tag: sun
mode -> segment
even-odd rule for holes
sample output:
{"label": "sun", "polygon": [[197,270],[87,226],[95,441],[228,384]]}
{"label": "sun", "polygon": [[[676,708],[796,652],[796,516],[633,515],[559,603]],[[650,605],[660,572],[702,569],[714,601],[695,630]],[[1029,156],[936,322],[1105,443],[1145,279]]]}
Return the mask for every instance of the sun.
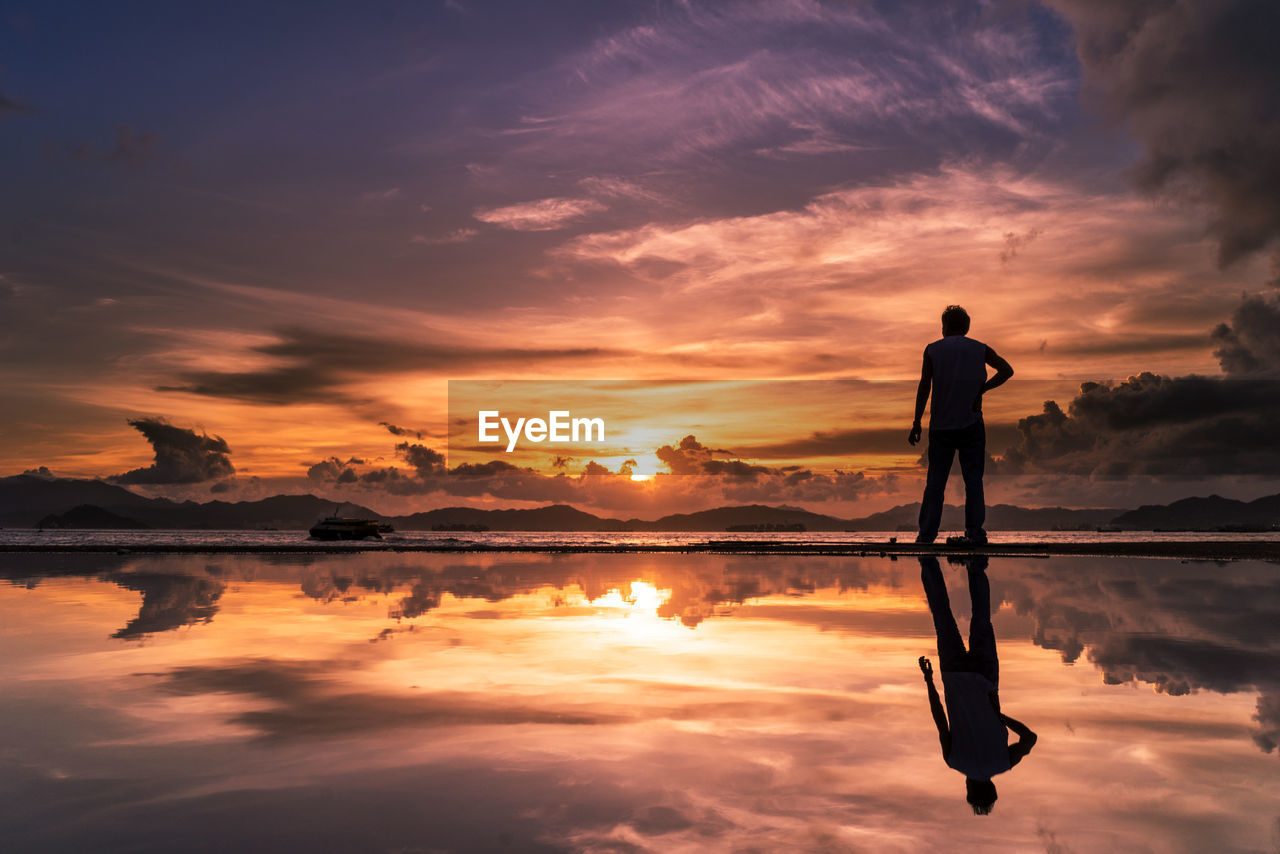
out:
{"label": "sun", "polygon": [[652,479],[653,475],[641,473],[632,473],[629,478],[635,482],[644,482]]}

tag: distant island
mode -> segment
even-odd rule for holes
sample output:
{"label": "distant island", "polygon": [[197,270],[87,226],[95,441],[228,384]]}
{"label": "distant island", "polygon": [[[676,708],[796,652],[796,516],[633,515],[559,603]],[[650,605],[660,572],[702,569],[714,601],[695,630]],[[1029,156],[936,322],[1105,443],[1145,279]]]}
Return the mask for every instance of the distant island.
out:
{"label": "distant island", "polygon": [[148,529],[152,527],[146,523],[113,512],[96,505],[82,504],[74,507],[64,513],[46,515],[37,524],[37,528],[46,529]]}
{"label": "distant island", "polygon": [[[142,496],[120,486],[102,481],[18,475],[0,478],[0,527],[90,529],[305,530],[333,510],[334,500],[312,495],[280,495],[255,501],[180,502]],[[915,531],[918,504],[905,504],[858,518],[844,519],[791,506],[745,505],[719,507],[691,513],[669,514],[653,520],[600,517],[565,504],[513,509],[447,507],[401,516],[385,516],[367,507],[345,503],[343,514],[384,520],[398,531],[677,532],[814,532]],[[988,528],[1007,531],[1070,530],[1269,531],[1280,526],[1279,494],[1247,502],[1215,496],[1188,498],[1165,505],[1147,505],[1131,510],[1112,508],[1029,508],[1000,504],[988,507]],[[944,511],[943,528],[956,529],[963,527],[963,508],[949,504]]]}

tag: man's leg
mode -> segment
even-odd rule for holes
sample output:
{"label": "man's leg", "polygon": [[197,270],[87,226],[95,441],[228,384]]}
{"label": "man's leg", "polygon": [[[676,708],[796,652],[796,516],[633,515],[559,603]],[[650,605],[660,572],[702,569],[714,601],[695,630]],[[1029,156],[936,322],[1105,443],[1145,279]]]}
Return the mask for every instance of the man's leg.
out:
{"label": "man's leg", "polygon": [[940,526],[943,509],[946,483],[955,453],[955,446],[950,435],[951,431],[936,431],[930,430],[927,453],[928,465],[926,481],[919,517],[919,531],[917,542],[933,542],[937,535]]}
{"label": "man's leg", "polygon": [[963,640],[952,612],[944,578],[937,558],[930,555],[918,557],[922,570],[921,577],[935,627],[939,658],[939,671],[953,671],[959,669],[965,658],[965,650]]}
{"label": "man's leg", "polygon": [[965,533],[972,541],[985,542],[987,538],[984,528],[985,520],[985,501],[983,485],[983,478],[985,463],[985,426],[980,419],[976,424],[964,430],[964,435],[957,441],[959,461],[966,494],[965,509]]}
{"label": "man's leg", "polygon": [[991,597],[990,584],[986,572],[988,561],[987,556],[974,556],[966,564],[971,605],[971,615],[969,639],[969,655],[975,670],[988,678],[994,685],[998,686],[999,672],[995,635],[991,618]]}

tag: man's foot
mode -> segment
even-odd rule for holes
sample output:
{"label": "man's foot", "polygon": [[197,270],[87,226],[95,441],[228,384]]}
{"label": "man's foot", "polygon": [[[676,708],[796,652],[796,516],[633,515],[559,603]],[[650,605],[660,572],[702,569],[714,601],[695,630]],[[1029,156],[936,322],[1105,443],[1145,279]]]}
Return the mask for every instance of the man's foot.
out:
{"label": "man's foot", "polygon": [[915,544],[933,544],[935,537],[931,536],[926,537],[925,535],[918,535],[915,539]]}
{"label": "man's foot", "polygon": [[950,546],[971,547],[988,545],[988,541],[986,537],[975,538],[968,535],[951,536],[946,539],[946,544]]}

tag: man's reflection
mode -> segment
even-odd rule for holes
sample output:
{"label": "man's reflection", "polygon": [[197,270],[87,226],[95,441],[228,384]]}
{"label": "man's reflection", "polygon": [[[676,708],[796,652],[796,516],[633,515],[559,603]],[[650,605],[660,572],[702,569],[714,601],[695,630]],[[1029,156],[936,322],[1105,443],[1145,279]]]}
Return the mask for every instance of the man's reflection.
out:
{"label": "man's reflection", "polygon": [[[922,580],[937,634],[939,661],[945,696],[945,711],[933,679],[933,669],[928,657],[921,656],[918,663],[925,677],[932,714],[938,730],[943,756],[948,766],[966,775],[967,800],[977,815],[989,814],[998,796],[991,777],[1010,769],[1029,753],[1038,737],[1023,724],[1001,712],[998,693],[999,673],[994,631],[991,621],[990,586],[986,573],[988,559],[984,556],[965,557],[972,611],[967,651],[952,611],[943,575],[936,556],[920,556]],[[1020,736],[1016,743],[1008,745],[1008,730]]]}

